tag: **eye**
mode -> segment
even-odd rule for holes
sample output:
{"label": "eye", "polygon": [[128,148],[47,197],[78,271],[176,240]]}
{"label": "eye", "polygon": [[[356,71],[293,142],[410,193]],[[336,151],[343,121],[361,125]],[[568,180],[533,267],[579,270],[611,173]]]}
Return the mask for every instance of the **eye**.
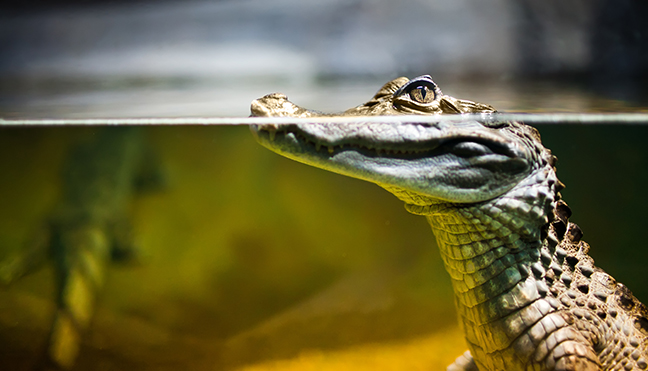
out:
{"label": "eye", "polygon": [[415,101],[419,103],[431,103],[435,98],[435,92],[429,87],[422,84],[417,86],[413,86],[409,93],[410,98]]}
{"label": "eye", "polygon": [[441,93],[436,84],[434,83],[429,75],[424,75],[413,79],[404,85],[393,94],[394,98],[404,97],[413,102],[421,104],[429,104],[435,101],[435,100]]}

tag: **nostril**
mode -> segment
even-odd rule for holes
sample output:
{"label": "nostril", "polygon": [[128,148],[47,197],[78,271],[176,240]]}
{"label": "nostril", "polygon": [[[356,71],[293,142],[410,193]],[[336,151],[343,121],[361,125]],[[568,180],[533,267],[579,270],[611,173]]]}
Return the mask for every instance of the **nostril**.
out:
{"label": "nostril", "polygon": [[274,99],[283,99],[287,100],[288,98],[285,94],[281,93],[272,93],[264,96],[263,98]]}
{"label": "nostril", "polygon": [[283,111],[283,108],[286,103],[290,103],[286,95],[281,93],[273,93],[265,95],[261,98],[254,100],[251,104],[251,116],[263,117],[276,116],[277,111]]}
{"label": "nostril", "polygon": [[251,104],[250,108],[251,112],[251,116],[264,117],[269,116],[269,111],[267,107],[262,103],[259,102],[259,100],[254,100]]}

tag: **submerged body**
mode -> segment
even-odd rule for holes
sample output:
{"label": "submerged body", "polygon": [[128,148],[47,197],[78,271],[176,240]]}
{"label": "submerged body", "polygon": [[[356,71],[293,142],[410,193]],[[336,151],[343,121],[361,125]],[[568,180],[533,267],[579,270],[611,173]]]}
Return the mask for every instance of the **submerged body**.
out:
{"label": "submerged body", "polygon": [[[560,196],[562,185],[556,177],[554,156],[543,147],[536,129],[514,122],[493,123],[457,120],[428,124],[409,122],[397,123],[278,125],[255,125],[251,129],[261,144],[289,158],[338,173],[376,183],[404,201],[409,212],[426,216],[436,236],[445,266],[452,279],[456,306],[469,349],[448,370],[643,370],[648,368],[648,311],[626,287],[595,266],[579,228],[568,220],[571,212]],[[487,113],[495,111],[491,106],[445,96],[428,75],[413,79],[399,78],[388,83],[368,102],[338,116],[470,113]],[[252,102],[252,115],[302,117],[327,116],[296,106],[281,94],[271,94]]]}
{"label": "submerged body", "polygon": [[44,357],[37,369],[69,369],[73,367],[77,357],[82,337],[92,318],[96,298],[104,283],[106,266],[112,260],[130,258],[134,254],[132,236],[128,215],[128,209],[136,191],[153,186],[160,180],[157,166],[142,140],[140,129],[135,127],[102,127],[91,140],[76,147],[71,151],[62,171],[62,198],[33,243],[14,258],[0,264],[0,282],[7,284],[33,271],[48,259],[53,262],[57,281],[56,310]]}

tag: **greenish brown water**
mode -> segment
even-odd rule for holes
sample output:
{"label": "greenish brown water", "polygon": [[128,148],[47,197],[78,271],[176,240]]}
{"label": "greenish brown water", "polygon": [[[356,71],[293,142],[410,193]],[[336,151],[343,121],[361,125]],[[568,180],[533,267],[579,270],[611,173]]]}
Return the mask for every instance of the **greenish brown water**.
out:
{"label": "greenish brown water", "polygon": [[[401,204],[377,187],[300,166],[272,154],[255,143],[246,127],[147,127],[147,134],[162,158],[169,180],[169,187],[161,193],[141,197],[132,205],[137,239],[147,255],[142,265],[111,268],[88,338],[84,343],[77,369],[88,369],[100,363],[106,369],[170,369],[182,365],[191,369],[235,369],[244,365],[295,357],[307,351],[342,352],[371,343],[401,344],[451,326],[455,321],[429,319],[452,317],[451,296],[434,243],[424,219],[405,214]],[[30,234],[45,219],[60,191],[58,173],[67,147],[83,136],[92,134],[93,128],[1,128],[0,137],[1,194],[0,235],[3,255],[23,247]],[[0,341],[4,344],[0,356],[16,369],[28,369],[45,342],[53,307],[53,279],[51,270],[46,269],[0,290]]]}

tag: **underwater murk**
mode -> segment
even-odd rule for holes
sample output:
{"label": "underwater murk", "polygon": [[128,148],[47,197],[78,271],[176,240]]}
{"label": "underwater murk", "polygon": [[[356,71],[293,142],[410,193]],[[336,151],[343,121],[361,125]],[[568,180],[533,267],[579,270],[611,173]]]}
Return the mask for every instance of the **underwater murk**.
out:
{"label": "underwater murk", "polygon": [[[432,232],[425,219],[407,213],[399,200],[372,184],[321,171],[277,156],[256,144],[247,127],[189,127],[143,127],[143,135],[159,159],[165,181],[161,189],[136,195],[128,205],[138,258],[109,266],[75,365],[74,370],[341,370],[418,370],[443,369],[466,349],[454,312],[450,282],[443,268]],[[645,145],[648,125],[624,126],[540,125],[544,144],[558,156],[558,176],[568,186],[562,193],[574,212],[572,219],[580,225],[599,265],[628,287],[644,302],[648,300],[648,282],[644,273],[648,256],[645,227],[648,204],[648,151]],[[99,135],[101,127],[1,127],[0,132],[0,261],[24,248],[48,219],[62,193],[61,170],[72,148]],[[0,365],[6,370],[30,370],[42,355],[54,314],[56,282],[51,264],[0,289]],[[500,107],[495,100],[465,95]]]}

